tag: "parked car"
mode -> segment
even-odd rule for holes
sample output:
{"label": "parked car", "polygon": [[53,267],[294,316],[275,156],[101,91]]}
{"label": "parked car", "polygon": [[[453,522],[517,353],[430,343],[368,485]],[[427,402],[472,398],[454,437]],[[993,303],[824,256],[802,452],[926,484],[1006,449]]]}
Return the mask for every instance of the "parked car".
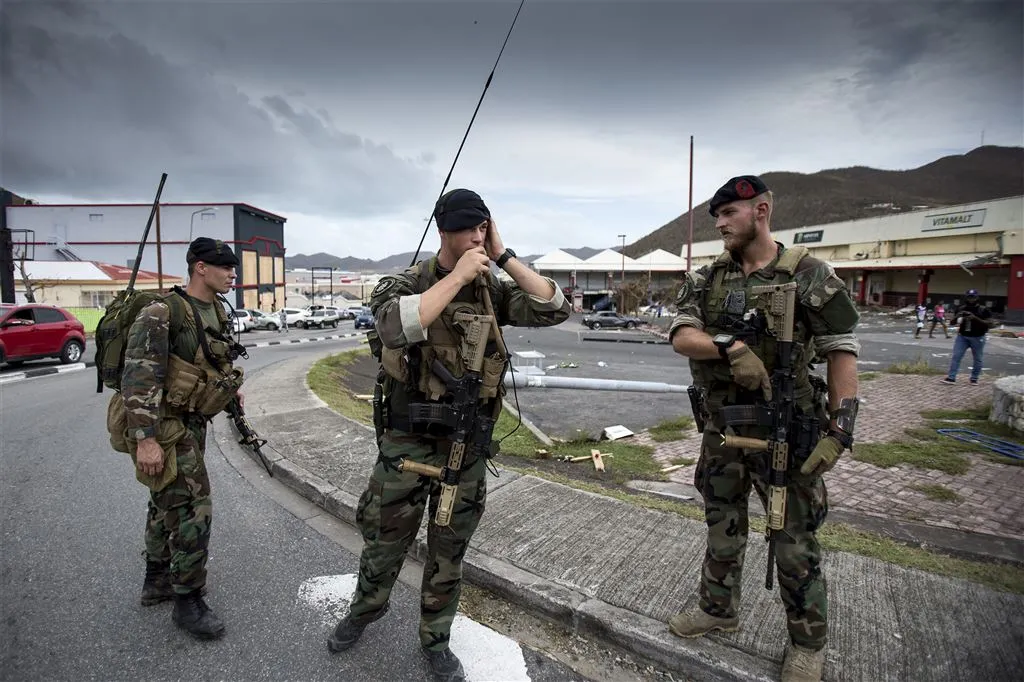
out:
{"label": "parked car", "polygon": [[362,308],[360,312],[356,315],[354,323],[354,328],[357,329],[363,328],[370,329],[374,328],[375,322],[372,313],[369,308]]}
{"label": "parked car", "polygon": [[305,318],[305,311],[295,308],[285,308],[283,309],[286,314],[286,322],[289,327],[295,326],[300,327],[304,326],[303,322]]}
{"label": "parked car", "polygon": [[235,309],[234,314],[235,318],[241,322],[241,329],[239,330],[239,325],[235,323],[235,330],[245,332],[252,330],[255,326],[254,318],[251,311],[243,309]]}
{"label": "parked car", "polygon": [[637,317],[622,315],[614,311],[600,311],[583,317],[583,324],[594,330],[600,329],[604,327],[623,327],[627,329],[631,329],[643,323],[642,319]]}
{"label": "parked car", "polygon": [[40,304],[13,305],[0,303],[0,365],[17,366],[28,360],[58,358],[64,364],[79,362],[85,352],[86,344],[83,324],[67,311],[61,308]]}
{"label": "parked car", "polygon": [[272,331],[277,331],[281,323],[277,314],[270,314],[257,310],[248,310],[253,320],[253,326],[257,329],[266,329]]}
{"label": "parked car", "polygon": [[302,325],[307,328],[313,327],[322,328],[329,326],[337,328],[338,319],[335,313],[323,308],[318,308],[309,311],[305,311],[305,316]]}

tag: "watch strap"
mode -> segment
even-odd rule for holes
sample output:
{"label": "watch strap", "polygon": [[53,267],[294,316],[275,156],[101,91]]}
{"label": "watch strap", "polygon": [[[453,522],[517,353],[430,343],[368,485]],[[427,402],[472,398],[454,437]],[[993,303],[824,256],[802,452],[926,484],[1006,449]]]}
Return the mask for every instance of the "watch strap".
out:
{"label": "watch strap", "polygon": [[506,248],[502,255],[497,259],[496,264],[499,268],[503,268],[510,258],[514,257],[515,253],[510,249]]}

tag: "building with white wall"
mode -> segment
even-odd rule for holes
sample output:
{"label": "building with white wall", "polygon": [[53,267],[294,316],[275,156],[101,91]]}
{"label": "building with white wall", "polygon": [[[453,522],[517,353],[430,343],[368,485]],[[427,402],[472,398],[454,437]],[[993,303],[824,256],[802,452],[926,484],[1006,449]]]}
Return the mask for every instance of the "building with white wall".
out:
{"label": "building with white wall", "polygon": [[[240,308],[270,310],[285,306],[284,243],[285,218],[244,203],[162,203],[157,210],[140,263],[142,269],[157,273],[159,289],[170,285],[162,280],[168,275],[182,280],[188,276],[185,255],[192,238],[203,236],[219,239],[231,245],[240,262],[232,304]],[[33,204],[3,206],[6,227],[11,230],[16,261],[19,253],[26,252],[33,260],[74,262],[93,261],[128,267],[132,267],[138,255],[139,245],[153,204]]]}
{"label": "building with white wall", "polygon": [[[914,211],[889,216],[773,231],[776,240],[786,245],[801,244],[809,248],[812,255],[829,262],[845,282],[859,304],[902,307],[920,302],[954,304],[961,300],[966,290],[977,289],[983,302],[1010,323],[1024,324],[1024,195],[1002,199]],[[693,243],[693,268],[709,264],[722,252],[721,240]]]}

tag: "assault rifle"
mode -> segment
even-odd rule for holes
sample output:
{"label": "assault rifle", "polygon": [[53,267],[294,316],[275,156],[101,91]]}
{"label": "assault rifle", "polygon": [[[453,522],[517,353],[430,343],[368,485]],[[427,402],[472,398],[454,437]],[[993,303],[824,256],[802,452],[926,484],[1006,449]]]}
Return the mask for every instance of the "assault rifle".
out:
{"label": "assault rifle", "polygon": [[267,444],[267,440],[259,437],[246,418],[244,411],[237,396],[231,401],[228,407],[228,413],[236,428],[241,436],[239,444],[251,447],[258,456],[270,477],[273,477],[271,469],[261,450],[262,446]]}
{"label": "assault rifle", "polygon": [[493,315],[480,315],[459,312],[454,315],[455,326],[464,329],[461,354],[467,369],[458,379],[436,358],[430,368],[445,384],[453,399],[449,406],[454,417],[451,436],[452,446],[445,466],[440,468],[404,459],[400,462],[399,469],[439,479],[441,483],[441,495],[435,518],[436,525],[444,527],[450,524],[467,447],[473,446],[478,429],[489,431],[494,427],[478,417],[480,391],[483,383],[482,369],[489,332],[495,319]]}
{"label": "assault rifle", "polygon": [[795,379],[792,363],[797,282],[751,287],[752,294],[765,298],[764,310],[768,329],[777,340],[777,359],[771,376],[772,398],[768,406],[771,416],[770,432],[767,440],[736,436],[722,435],[724,447],[766,451],[770,459],[766,536],[768,551],[766,589],[772,590],[775,570],[775,549],[776,533],[784,529],[787,509],[787,490],[790,459],[789,444],[795,412]]}

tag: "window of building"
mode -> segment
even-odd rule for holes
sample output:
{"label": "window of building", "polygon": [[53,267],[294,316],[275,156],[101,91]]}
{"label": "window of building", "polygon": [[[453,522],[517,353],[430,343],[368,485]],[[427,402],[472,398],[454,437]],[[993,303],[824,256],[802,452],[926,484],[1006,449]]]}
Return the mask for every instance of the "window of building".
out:
{"label": "window of building", "polygon": [[107,307],[113,300],[115,293],[107,291],[82,291],[80,297],[80,305],[84,307],[101,308]]}
{"label": "window of building", "polygon": [[99,213],[89,213],[89,222],[103,222],[103,214]]}

